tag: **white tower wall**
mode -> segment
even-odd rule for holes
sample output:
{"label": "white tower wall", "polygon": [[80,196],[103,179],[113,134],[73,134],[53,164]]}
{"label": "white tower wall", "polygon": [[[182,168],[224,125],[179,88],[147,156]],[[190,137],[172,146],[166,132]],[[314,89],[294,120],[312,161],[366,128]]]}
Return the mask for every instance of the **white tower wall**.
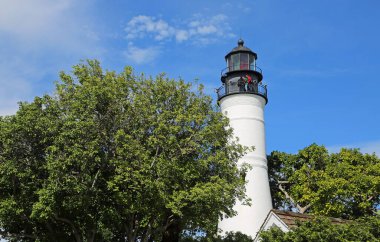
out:
{"label": "white tower wall", "polygon": [[239,143],[245,146],[254,146],[256,150],[248,153],[239,160],[239,164],[246,163],[251,164],[252,168],[246,175],[246,194],[251,200],[251,206],[242,205],[238,200],[234,208],[237,212],[237,215],[231,218],[225,219],[219,222],[219,227],[223,232],[232,231],[236,232],[239,231],[254,238],[259,230],[272,206],[269,184],[267,162],[266,155],[265,134],[264,109],[266,102],[264,98],[258,95],[245,93],[241,95],[237,93],[223,97],[220,101],[221,112],[229,118],[230,124],[234,131],[234,135],[239,139]]}

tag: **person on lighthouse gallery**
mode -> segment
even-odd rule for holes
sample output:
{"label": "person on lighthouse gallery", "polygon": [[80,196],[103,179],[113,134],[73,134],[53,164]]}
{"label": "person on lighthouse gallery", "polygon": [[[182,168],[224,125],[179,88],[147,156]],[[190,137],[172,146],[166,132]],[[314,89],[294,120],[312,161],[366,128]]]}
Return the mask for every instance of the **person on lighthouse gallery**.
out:
{"label": "person on lighthouse gallery", "polygon": [[241,92],[245,92],[246,90],[245,85],[246,87],[246,83],[245,81],[241,76],[240,79],[238,81],[239,91]]}
{"label": "person on lighthouse gallery", "polygon": [[247,91],[253,91],[253,86],[252,83],[253,85],[252,81],[252,77],[247,74],[246,76],[247,84]]}

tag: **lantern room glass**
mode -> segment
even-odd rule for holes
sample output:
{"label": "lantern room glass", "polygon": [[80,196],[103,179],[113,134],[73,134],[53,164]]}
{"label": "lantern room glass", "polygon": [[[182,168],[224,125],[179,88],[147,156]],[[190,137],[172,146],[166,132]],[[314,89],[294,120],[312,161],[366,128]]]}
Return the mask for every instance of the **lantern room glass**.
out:
{"label": "lantern room glass", "polygon": [[235,54],[231,56],[232,60],[232,70],[239,70],[240,68],[240,54],[238,53],[236,54]]}
{"label": "lantern room glass", "polygon": [[240,53],[240,70],[248,70],[249,68],[249,57],[248,53]]}
{"label": "lantern room glass", "polygon": [[254,70],[256,70],[255,63],[255,56],[251,54],[249,54],[249,69]]}
{"label": "lantern room glass", "polygon": [[237,53],[228,57],[227,62],[227,66],[229,70],[229,71],[244,70],[256,70],[256,60],[254,55],[249,53]]}

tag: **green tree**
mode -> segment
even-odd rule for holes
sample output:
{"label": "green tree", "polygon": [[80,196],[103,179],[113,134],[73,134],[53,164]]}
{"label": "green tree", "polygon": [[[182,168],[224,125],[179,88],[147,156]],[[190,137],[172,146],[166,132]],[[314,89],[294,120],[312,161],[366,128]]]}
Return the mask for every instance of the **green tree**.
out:
{"label": "green tree", "polygon": [[308,212],[314,214],[351,219],[358,218],[367,215],[372,215],[376,213],[380,200],[380,159],[374,154],[363,154],[357,149],[342,149],[339,153],[329,154],[325,147],[312,144],[293,155],[276,151],[272,152],[268,158],[270,182],[274,206],[278,208],[289,209],[295,209],[302,213]]}
{"label": "green tree", "polygon": [[328,218],[317,218],[311,221],[299,223],[297,227],[286,233],[282,231],[277,227],[274,227],[267,231],[261,232],[260,237],[262,242],[319,242],[323,241],[334,242],[359,241],[364,241],[371,242],[380,241],[380,216],[370,216],[361,218],[355,221],[351,221],[345,224],[333,225]]}
{"label": "green tree", "polygon": [[243,173],[237,166],[237,161],[247,150],[232,140],[232,131],[227,121],[212,104],[211,98],[203,93],[201,85],[197,90],[193,85],[180,80],[170,80],[161,74],[154,79],[135,75],[129,66],[120,74],[110,71],[103,71],[96,60],[74,66],[72,75],[61,72],[55,95],[36,97],[32,103],[21,103],[18,112],[12,116],[0,118],[0,235],[14,241],[178,241],[180,234],[201,231],[207,235],[215,233],[218,220],[222,214],[229,216],[235,214],[232,208],[236,199],[244,199],[244,181],[239,175]]}
{"label": "green tree", "polygon": [[244,234],[240,232],[228,232],[224,234],[226,235],[211,235],[207,236],[207,235],[201,233],[195,234],[183,233],[180,239],[180,242],[253,242],[253,240],[251,237]]}

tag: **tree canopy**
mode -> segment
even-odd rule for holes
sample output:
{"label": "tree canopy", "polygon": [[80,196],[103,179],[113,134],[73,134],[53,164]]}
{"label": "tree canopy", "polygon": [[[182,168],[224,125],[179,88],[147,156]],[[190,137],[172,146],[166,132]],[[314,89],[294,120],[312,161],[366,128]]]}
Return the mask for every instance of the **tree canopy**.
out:
{"label": "tree canopy", "polygon": [[0,118],[0,235],[13,241],[177,241],[181,234],[195,234],[199,231],[208,235],[215,233],[218,220],[222,214],[233,216],[233,205],[236,199],[244,199],[244,181],[240,175],[246,167],[238,168],[237,161],[247,150],[234,141],[226,118],[213,106],[211,98],[203,93],[201,86],[197,87],[182,80],[170,80],[164,74],[153,78],[134,74],[132,68],[126,67],[124,71],[118,74],[112,71],[104,71],[96,60],[74,66],[72,75],[62,72],[54,94],[36,98],[30,103],[21,103],[18,112],[14,115]]}
{"label": "tree canopy", "polygon": [[196,236],[185,234],[184,233],[180,239],[181,242],[253,242],[253,238],[240,232],[234,232],[228,231],[230,232],[227,232],[223,235],[213,235],[212,237],[208,236],[208,237],[201,234],[198,236]]}
{"label": "tree canopy", "polygon": [[349,219],[353,219],[368,215],[375,215],[380,202],[380,159],[374,154],[363,154],[357,149],[343,149],[339,152],[330,154],[324,146],[313,144],[297,152],[299,154],[289,154],[282,152],[274,151],[268,156],[269,174],[272,193],[273,203],[276,208],[289,209],[294,209],[302,213],[307,212],[313,214]]}
{"label": "tree canopy", "polygon": [[301,223],[299,223],[297,227],[286,233],[275,227],[261,233],[260,236],[262,242],[319,242],[323,241],[334,242],[359,241],[364,241],[371,242],[380,241],[380,216],[370,216],[361,218],[355,221],[351,221],[340,225],[332,224],[329,219],[320,217],[318,217],[313,220]]}
{"label": "tree canopy", "polygon": [[[286,233],[275,227],[261,233],[262,242],[294,241],[380,241],[380,219],[379,214],[380,190],[380,159],[374,154],[363,154],[357,149],[342,149],[337,153],[329,153],[324,146],[313,144],[294,154],[289,154],[284,152],[274,151],[268,156],[269,174],[273,203],[276,208],[288,210],[295,210],[301,213],[315,214],[315,220],[299,223],[297,227]],[[326,216],[348,219],[346,224],[341,225],[333,224]]]}

